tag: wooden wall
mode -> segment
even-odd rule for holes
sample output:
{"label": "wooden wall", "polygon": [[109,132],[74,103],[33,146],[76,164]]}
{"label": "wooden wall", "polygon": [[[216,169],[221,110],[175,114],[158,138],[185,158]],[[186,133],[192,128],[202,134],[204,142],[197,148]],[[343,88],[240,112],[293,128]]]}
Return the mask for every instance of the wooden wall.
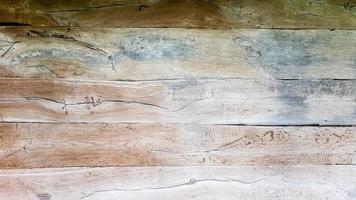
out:
{"label": "wooden wall", "polygon": [[91,0],[87,1],[65,0],[0,0],[0,200],[76,200],[199,199],[203,200],[264,199],[313,199],[356,200],[356,2],[352,0],[229,0],[200,1],[196,0]]}

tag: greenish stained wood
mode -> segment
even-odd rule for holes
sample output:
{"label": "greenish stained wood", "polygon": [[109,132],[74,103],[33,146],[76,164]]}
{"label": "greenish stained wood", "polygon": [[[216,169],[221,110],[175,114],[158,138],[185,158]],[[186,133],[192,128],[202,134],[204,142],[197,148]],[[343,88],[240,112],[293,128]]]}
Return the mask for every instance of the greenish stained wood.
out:
{"label": "greenish stained wood", "polygon": [[157,28],[153,29],[90,28],[55,28],[23,27],[2,27],[0,31],[0,77],[53,78],[99,80],[140,80],[230,78],[254,78],[299,79],[356,79],[356,39],[356,32],[351,30],[254,30],[244,29],[222,30],[170,29]]}

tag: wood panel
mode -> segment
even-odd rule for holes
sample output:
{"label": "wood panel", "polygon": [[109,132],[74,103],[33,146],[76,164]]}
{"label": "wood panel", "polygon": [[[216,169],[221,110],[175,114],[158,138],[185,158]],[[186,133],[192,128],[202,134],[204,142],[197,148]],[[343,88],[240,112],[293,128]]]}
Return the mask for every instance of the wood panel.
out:
{"label": "wood panel", "polygon": [[24,123],[0,123],[0,168],[28,168],[86,166],[96,167],[101,166],[153,166],[157,165],[168,166],[177,165],[175,166],[238,165],[288,165],[292,164],[305,165],[350,165],[355,164],[356,154],[356,127],[262,127],[218,125],[168,124],[60,124]]}
{"label": "wood panel", "polygon": [[18,28],[2,27],[0,31],[0,77],[57,78],[100,80],[144,80],[167,79],[196,78],[266,78],[289,79],[356,79],[356,41],[351,38],[356,38],[356,31],[293,30],[202,30],[180,29],[142,29],[54,28],[42,28],[26,27]]}
{"label": "wood panel", "polygon": [[208,80],[177,80],[155,81],[119,81],[113,82],[101,81],[74,81],[34,79],[0,79],[0,119],[4,122],[109,122],[154,123],[191,123],[214,124],[284,125],[356,125],[355,98],[356,80],[264,80],[230,79],[220,80],[216,79]]}
{"label": "wood panel", "polygon": [[265,1],[253,0],[246,1],[242,0],[234,0],[230,1],[220,0],[205,1],[193,0],[157,0],[153,1],[147,0],[107,0],[103,1],[99,0],[81,1],[72,0],[68,1],[56,0],[49,1],[43,0],[18,0],[14,1],[6,0],[0,0],[0,23],[11,25],[15,24],[20,25],[49,26],[87,26],[110,27],[174,27],[197,28],[316,28],[339,29],[356,29],[356,13],[354,0],[290,0],[286,1],[282,0],[267,0]]}
{"label": "wood panel", "polygon": [[347,200],[356,199],[356,0],[205,0],[90,0],[86,1],[68,0],[0,0],[0,199],[13,200],[102,200],[199,199],[203,200],[224,199],[293,199]]}
{"label": "wood panel", "polygon": [[263,199],[281,199],[302,200],[311,199],[322,200],[326,199],[341,200],[355,200],[356,166],[292,166],[256,167],[247,166],[231,167],[162,167],[98,168],[70,168],[60,169],[0,170],[0,196],[8,200],[60,200],[67,199],[90,200],[111,200],[118,199],[133,200],[140,199],[144,200],[165,199],[197,199],[202,200],[225,199],[229,200],[242,199],[258,200]]}

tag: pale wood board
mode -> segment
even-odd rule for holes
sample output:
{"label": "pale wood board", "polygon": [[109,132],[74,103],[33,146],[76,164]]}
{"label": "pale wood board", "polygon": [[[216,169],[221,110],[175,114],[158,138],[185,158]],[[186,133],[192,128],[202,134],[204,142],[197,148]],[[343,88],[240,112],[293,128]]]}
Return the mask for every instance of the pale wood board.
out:
{"label": "pale wood board", "polygon": [[353,200],[356,196],[356,166],[302,166],[284,165],[286,166],[258,167],[247,166],[229,167],[152,167],[90,168],[34,169],[0,170],[0,198],[8,200],[114,200],[120,199],[127,200],[188,199],[211,200],[222,199],[226,200],[245,199],[258,200],[262,199],[317,200],[331,199],[336,200]]}
{"label": "pale wood board", "polygon": [[355,29],[356,27],[356,12],[354,0],[286,0],[267,0],[263,1],[255,0],[233,0],[229,1],[223,0],[213,0],[209,1],[193,0],[118,0],[95,0],[85,1],[69,0],[65,1],[57,0],[0,0],[0,23],[6,25],[14,25],[55,26],[75,26],[118,27],[163,27],[196,28],[218,28],[222,29],[231,28],[296,28]]}
{"label": "pale wood board", "polygon": [[151,81],[74,81],[55,79],[9,79],[0,79],[0,118],[2,122],[119,122],[142,123],[189,123],[212,124],[282,125],[356,125],[355,80],[272,80],[243,79],[177,80]]}
{"label": "pale wood board", "polygon": [[94,167],[103,166],[168,166],[239,165],[288,165],[292,164],[305,165],[351,165],[355,164],[356,154],[356,127],[265,127],[243,126],[212,125],[161,124],[78,124],[5,123],[0,123],[0,168],[21,168],[90,166]]}
{"label": "pale wood board", "polygon": [[10,27],[1,27],[0,32],[0,77],[57,78],[97,80],[145,80],[168,79],[197,78],[265,78],[288,79],[356,79],[356,39],[356,31],[294,30],[251,30],[245,29],[223,30],[169,29],[155,29],[69,28]]}

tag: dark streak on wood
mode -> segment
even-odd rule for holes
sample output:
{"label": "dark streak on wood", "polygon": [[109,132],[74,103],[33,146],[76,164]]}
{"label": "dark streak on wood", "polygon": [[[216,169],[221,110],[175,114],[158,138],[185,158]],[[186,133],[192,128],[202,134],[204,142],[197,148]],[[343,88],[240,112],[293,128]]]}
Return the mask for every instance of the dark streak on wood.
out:
{"label": "dark streak on wood", "polygon": [[295,28],[299,29],[310,28],[341,29],[356,29],[355,10],[355,1],[336,0],[330,1],[285,0],[263,1],[254,0],[248,1],[234,0],[230,1],[218,0],[207,1],[189,0],[176,0],[172,1],[164,0],[155,1],[141,0],[134,1],[120,0],[112,0],[100,1],[96,0],[86,1],[68,1],[64,2],[59,0],[49,2],[41,0],[21,0],[12,2],[4,0],[0,6],[0,23],[30,24],[36,26],[88,26],[111,27],[166,27],[189,28],[219,28],[223,29],[230,28]]}

